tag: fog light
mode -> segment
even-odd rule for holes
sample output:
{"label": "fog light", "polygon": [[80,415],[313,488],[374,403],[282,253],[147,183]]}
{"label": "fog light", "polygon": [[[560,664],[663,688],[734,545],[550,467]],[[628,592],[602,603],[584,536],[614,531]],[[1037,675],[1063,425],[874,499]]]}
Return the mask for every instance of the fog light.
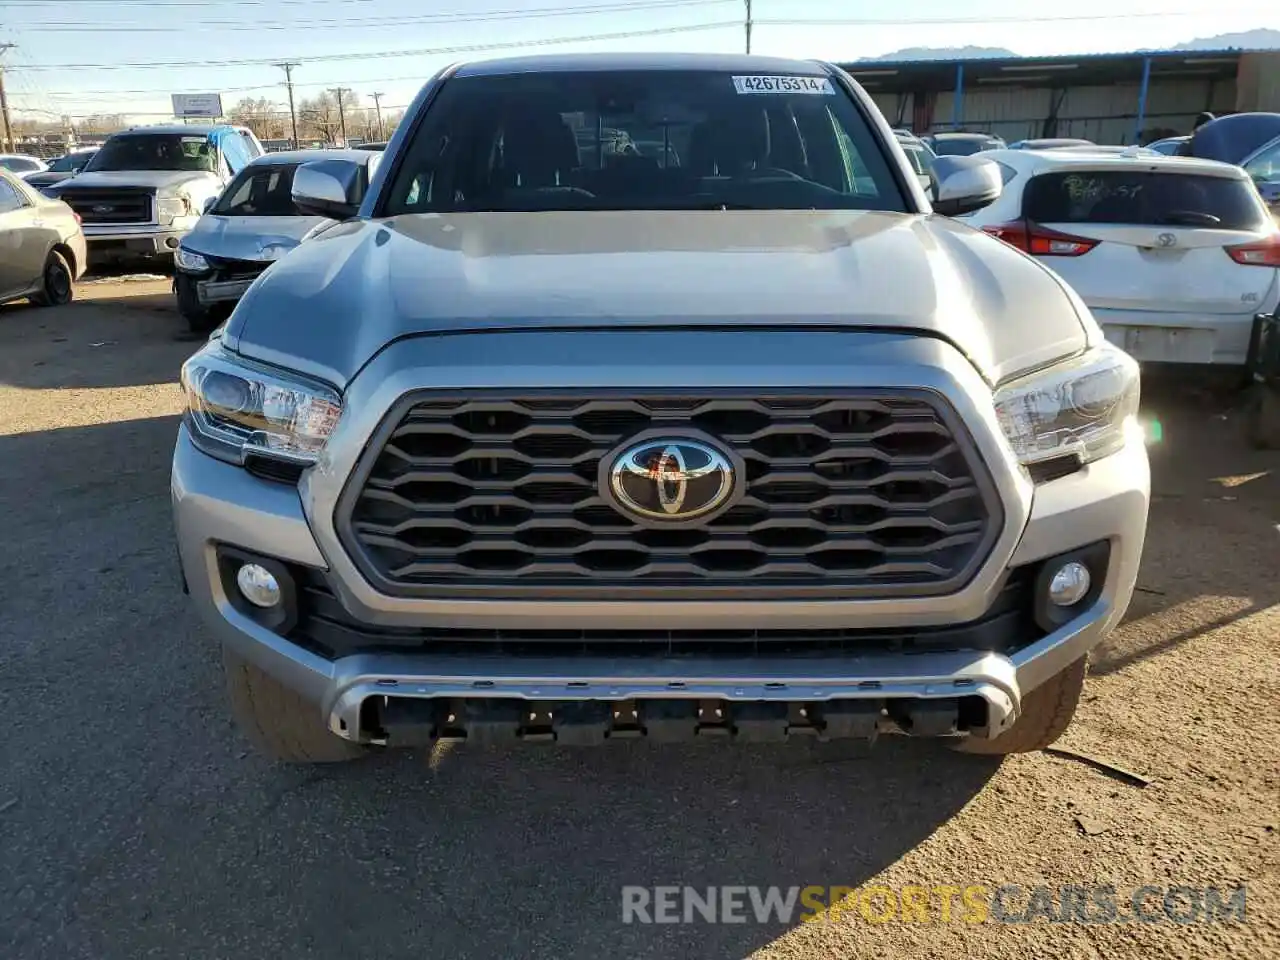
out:
{"label": "fog light", "polygon": [[264,567],[255,563],[246,563],[238,568],[236,575],[237,586],[244,598],[255,606],[265,609],[275,607],[281,602],[282,592],[276,577]]}
{"label": "fog light", "polygon": [[1048,591],[1051,602],[1060,607],[1068,607],[1078,602],[1086,596],[1091,586],[1091,576],[1087,567],[1078,561],[1069,561],[1055,572],[1050,582]]}

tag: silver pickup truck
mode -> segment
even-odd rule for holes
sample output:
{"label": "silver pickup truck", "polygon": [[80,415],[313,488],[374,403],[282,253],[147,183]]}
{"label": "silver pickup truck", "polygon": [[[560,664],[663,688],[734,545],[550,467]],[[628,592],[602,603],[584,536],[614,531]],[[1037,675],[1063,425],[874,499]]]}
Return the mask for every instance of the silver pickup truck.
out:
{"label": "silver pickup truck", "polygon": [[42,189],[47,195],[63,200],[80,216],[92,260],[171,258],[184,237],[230,179],[264,150],[248,128],[229,125],[191,125],[135,127],[110,136],[77,175]]}
{"label": "silver pickup truck", "polygon": [[[1088,652],[1121,620],[1132,594],[1145,534],[1149,480],[1134,361],[1106,342],[1086,307],[1053,273],[1011,247],[948,218],[991,202],[1002,189],[998,169],[983,158],[939,157],[928,197],[876,106],[846,74],[830,65],[759,57],[586,55],[504,60],[450,67],[423,87],[359,204],[355,171],[332,161],[298,168],[292,194],[303,209],[344,221],[292,252],[252,284],[228,321],[181,370],[188,407],[175,449],[171,485],[184,583],[223,652],[231,705],[246,734],[271,755],[300,763],[349,759],[375,747],[522,739],[584,744],[616,739],[942,736],[980,753],[1036,750],[1062,734],[1080,697]],[[606,151],[599,131],[625,131],[635,150]]]}

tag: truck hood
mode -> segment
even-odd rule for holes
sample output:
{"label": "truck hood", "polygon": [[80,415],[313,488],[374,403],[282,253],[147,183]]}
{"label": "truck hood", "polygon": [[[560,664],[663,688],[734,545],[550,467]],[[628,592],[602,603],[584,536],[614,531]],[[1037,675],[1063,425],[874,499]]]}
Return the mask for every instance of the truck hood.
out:
{"label": "truck hood", "polygon": [[200,218],[195,227],[183,240],[183,247],[205,255],[229,259],[271,261],[297,246],[309,232],[330,221],[320,217],[287,216],[277,217],[234,217],[206,214]]}
{"label": "truck hood", "polygon": [[950,340],[991,384],[1082,350],[1100,334],[1084,305],[1053,273],[1004,243],[943,217],[875,212],[753,211],[625,212],[431,214],[341,223],[300,246],[249,289],[223,332],[226,345],[248,356],[308,373],[342,387],[386,344],[403,337],[447,332],[633,326],[789,326],[908,331]]}
{"label": "truck hood", "polygon": [[195,171],[103,171],[99,172],[82,172],[56,185],[59,192],[80,187],[93,188],[136,187],[155,189],[158,195],[175,195],[181,186],[195,182],[218,182],[217,176],[211,172]]}

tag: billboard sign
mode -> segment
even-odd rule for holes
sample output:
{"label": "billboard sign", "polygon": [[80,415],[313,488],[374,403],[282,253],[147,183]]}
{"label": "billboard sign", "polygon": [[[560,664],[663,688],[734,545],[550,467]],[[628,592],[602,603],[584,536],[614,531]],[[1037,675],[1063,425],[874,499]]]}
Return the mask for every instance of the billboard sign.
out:
{"label": "billboard sign", "polygon": [[223,115],[220,94],[211,93],[207,94],[171,94],[174,116],[182,119],[193,118],[216,119]]}

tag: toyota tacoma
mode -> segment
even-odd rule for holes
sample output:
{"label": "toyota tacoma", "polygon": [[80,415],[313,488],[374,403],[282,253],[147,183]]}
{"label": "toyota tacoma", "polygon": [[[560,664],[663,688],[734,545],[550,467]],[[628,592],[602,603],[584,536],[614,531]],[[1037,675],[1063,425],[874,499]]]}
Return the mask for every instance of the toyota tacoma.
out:
{"label": "toyota tacoma", "polygon": [[[453,66],[432,77],[415,100],[366,192],[353,166],[328,159],[299,167],[292,190],[300,209],[343,221],[291,252],[250,286],[230,318],[181,370],[187,406],[173,461],[172,492],[184,584],[222,648],[231,707],[245,733],[272,756],[299,762],[341,761],[379,747],[524,739],[584,745],[619,738],[868,738],[882,732],[950,738],[965,750],[1000,753],[1039,749],[1063,733],[1079,699],[1089,653],[1119,621],[1131,598],[1145,533],[1150,488],[1135,361],[1106,341],[1081,300],[1053,273],[1020,251],[949,218],[992,202],[1002,189],[998,167],[979,157],[939,157],[928,194],[871,99],[833,65],[760,57],[583,55],[510,59]],[[608,149],[619,130],[636,149]]]}

